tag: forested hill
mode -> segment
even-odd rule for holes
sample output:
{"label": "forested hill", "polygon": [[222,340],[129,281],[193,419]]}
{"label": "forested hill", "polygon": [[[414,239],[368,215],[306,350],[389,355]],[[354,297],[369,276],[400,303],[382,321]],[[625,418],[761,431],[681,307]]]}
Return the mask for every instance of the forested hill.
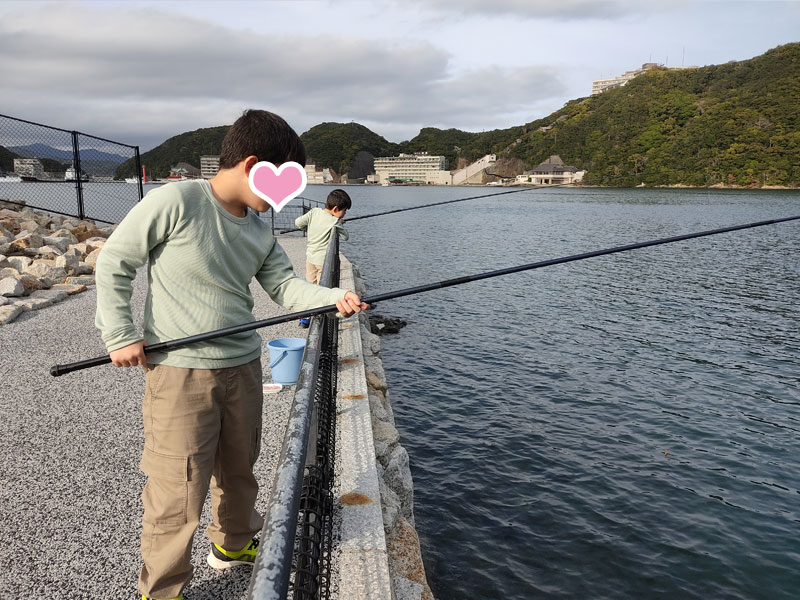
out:
{"label": "forested hill", "polygon": [[[141,154],[140,159],[142,165],[146,167],[147,176],[154,179],[159,178],[166,178],[170,172],[170,168],[180,162],[185,162],[199,168],[201,155],[219,155],[222,141],[230,125],[210,128],[204,128],[174,136],[152,150]],[[115,174],[115,178],[120,179],[134,176],[136,169],[134,160],[130,159],[119,166]]]}
{"label": "forested hill", "polygon": [[356,123],[349,123],[343,124],[326,122],[313,127],[300,136],[305,146],[309,161],[313,161],[317,169],[326,167],[331,168],[340,173],[346,173],[352,167],[356,154],[361,151],[365,151],[374,156],[396,155],[400,150],[400,145],[388,141],[364,126]]}
{"label": "forested hill", "polygon": [[[329,167],[342,174],[352,169],[357,152],[365,151],[376,157],[420,150],[447,157],[451,170],[489,153],[522,160],[528,170],[554,153],[560,155],[565,162],[588,171],[587,178],[614,186],[653,185],[800,186],[800,42],[778,47],[749,60],[680,71],[654,69],[637,77],[624,86],[595,96],[573,100],[551,115],[521,126],[478,133],[449,129],[424,128],[414,139],[395,144],[357,123],[321,123],[301,135],[308,155],[318,168]],[[218,154],[227,126],[196,130],[171,138],[141,157],[152,177],[166,177],[170,166],[184,161],[199,167],[200,154]],[[120,167],[117,177],[132,176],[134,169],[129,160]]]}
{"label": "forested hill", "polygon": [[[599,177],[606,185],[735,185],[748,186],[771,185],[800,187],[800,43],[778,46],[755,59],[681,71],[653,70],[638,76],[625,86],[588,98],[571,101],[550,117],[529,124],[519,143],[508,149],[509,155],[521,158],[530,166],[551,154],[559,154],[566,162],[589,171],[588,177]],[[553,125],[545,131],[538,130]]]}

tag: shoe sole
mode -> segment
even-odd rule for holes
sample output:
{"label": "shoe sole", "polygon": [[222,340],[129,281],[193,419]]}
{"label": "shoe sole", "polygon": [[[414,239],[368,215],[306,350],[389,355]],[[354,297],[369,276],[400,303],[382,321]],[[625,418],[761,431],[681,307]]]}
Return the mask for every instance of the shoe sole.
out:
{"label": "shoe sole", "polygon": [[217,570],[222,570],[234,567],[240,565],[253,566],[253,562],[246,561],[234,560],[223,561],[219,559],[210,552],[207,557],[207,561],[208,565]]}

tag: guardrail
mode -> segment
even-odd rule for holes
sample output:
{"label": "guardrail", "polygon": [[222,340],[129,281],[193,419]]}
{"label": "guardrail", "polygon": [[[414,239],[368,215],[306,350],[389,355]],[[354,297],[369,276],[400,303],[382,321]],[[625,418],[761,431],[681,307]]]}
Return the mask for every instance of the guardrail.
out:
{"label": "guardrail", "polygon": [[[330,313],[312,319],[275,478],[248,591],[248,600],[286,600],[291,586],[294,599],[327,598],[329,594],[332,521],[332,500],[331,493],[335,436],[335,412],[338,330],[336,317]],[[333,235],[329,244],[320,283],[328,288],[339,283],[338,236]]]}

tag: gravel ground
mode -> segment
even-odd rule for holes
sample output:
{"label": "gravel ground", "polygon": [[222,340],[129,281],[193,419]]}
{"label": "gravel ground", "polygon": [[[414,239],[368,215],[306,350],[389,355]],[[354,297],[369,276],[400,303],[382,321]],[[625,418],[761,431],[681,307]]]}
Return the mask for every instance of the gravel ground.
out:
{"label": "gravel ground", "polygon": [[[137,598],[136,585],[140,567],[139,542],[142,509],[140,495],[145,479],[138,466],[143,445],[141,416],[144,376],[140,369],[117,369],[109,365],[52,378],[48,367],[101,355],[106,353],[94,324],[96,292],[93,288],[50,307],[25,314],[12,323],[0,328],[0,454],[4,460],[0,481],[0,537],[5,545],[0,557],[0,597],[64,599],[83,598]],[[210,547],[203,531],[210,519],[208,500],[193,549],[194,578],[184,595],[187,600],[245,598],[250,568],[241,566],[221,573],[211,569],[204,561]],[[284,423],[295,386],[287,386],[279,394],[265,395],[262,453],[256,467],[261,487],[257,509],[264,512],[284,432]],[[257,284],[253,288],[256,320],[288,312],[274,304]],[[289,238],[281,241],[300,276],[304,275],[305,238]],[[293,322],[261,330],[263,342],[280,337],[305,337],[307,332]],[[144,307],[143,283],[138,277],[133,302],[138,315]],[[266,380],[270,381],[266,346],[262,358]]]}

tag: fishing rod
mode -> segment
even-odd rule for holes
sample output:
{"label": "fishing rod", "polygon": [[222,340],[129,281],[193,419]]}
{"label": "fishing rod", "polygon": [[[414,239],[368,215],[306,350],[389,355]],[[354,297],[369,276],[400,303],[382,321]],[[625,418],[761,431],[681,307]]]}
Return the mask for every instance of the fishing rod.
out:
{"label": "fishing rod", "polygon": [[[504,275],[530,270],[648,247],[741,230],[786,222],[800,219],[800,215],[698,232],[641,242],[536,262],[450,279],[410,288],[380,294],[362,299],[363,303],[374,304],[384,301]],[[242,324],[174,340],[158,343],[144,347],[145,353],[173,350],[191,344],[296,320],[302,318],[315,316],[337,310],[335,304]],[[56,376],[79,370],[110,363],[110,357],[107,355],[63,365],[53,365],[50,369],[51,375]]]}
{"label": "fishing rod", "polygon": [[[347,218],[345,221],[349,223],[356,220],[391,214],[424,208],[435,206],[443,205],[490,197],[527,191],[535,189],[561,187],[565,186],[574,185],[574,183],[564,183],[562,184],[527,186],[507,191],[450,200],[397,209],[365,215]],[[292,228],[279,231],[280,234],[302,231],[300,228]],[[599,180],[587,180],[586,183],[598,181]]]}

